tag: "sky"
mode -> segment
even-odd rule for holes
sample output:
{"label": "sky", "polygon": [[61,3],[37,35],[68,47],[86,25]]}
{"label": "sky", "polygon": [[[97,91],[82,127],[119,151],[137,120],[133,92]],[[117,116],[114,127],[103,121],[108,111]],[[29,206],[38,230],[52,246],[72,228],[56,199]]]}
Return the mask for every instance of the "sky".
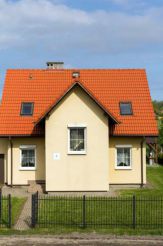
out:
{"label": "sky", "polygon": [[163,100],[163,0],[0,0],[0,96],[2,91],[5,77],[6,69],[11,68],[46,68],[46,61],[64,61],[66,68],[146,68],[152,99],[157,100]]}

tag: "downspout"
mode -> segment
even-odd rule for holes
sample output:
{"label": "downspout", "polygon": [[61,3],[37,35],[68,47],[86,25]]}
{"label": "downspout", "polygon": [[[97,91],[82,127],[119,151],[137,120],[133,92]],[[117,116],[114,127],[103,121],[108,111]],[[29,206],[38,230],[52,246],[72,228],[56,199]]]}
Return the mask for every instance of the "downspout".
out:
{"label": "downspout", "polygon": [[9,137],[10,149],[10,155],[11,167],[11,171],[10,175],[12,176],[10,176],[11,182],[11,188],[13,185],[13,145],[11,136]]}
{"label": "downspout", "polygon": [[143,139],[140,144],[141,152],[141,188],[143,188],[144,180],[144,175],[143,164],[144,166],[143,159],[143,146],[145,139],[145,137],[143,137]]}

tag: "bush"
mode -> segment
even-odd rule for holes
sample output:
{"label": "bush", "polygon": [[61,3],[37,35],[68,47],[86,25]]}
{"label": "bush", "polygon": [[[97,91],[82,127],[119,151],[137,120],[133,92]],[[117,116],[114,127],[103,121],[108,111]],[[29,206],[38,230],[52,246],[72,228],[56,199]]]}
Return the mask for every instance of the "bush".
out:
{"label": "bush", "polygon": [[163,153],[159,153],[158,158],[158,162],[159,164],[163,165]]}

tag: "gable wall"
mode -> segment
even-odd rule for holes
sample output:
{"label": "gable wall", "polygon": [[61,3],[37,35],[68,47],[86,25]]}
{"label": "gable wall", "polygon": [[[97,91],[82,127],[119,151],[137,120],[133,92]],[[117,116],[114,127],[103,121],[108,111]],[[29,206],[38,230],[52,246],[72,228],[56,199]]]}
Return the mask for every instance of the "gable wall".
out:
{"label": "gable wall", "polygon": [[[103,190],[108,190],[109,186],[108,169],[108,120],[104,113],[86,93],[80,87],[75,87],[72,91],[67,94],[51,113],[51,115],[46,120],[46,138],[45,142],[46,150],[46,191],[80,191]],[[68,124],[85,124],[87,127],[87,155],[68,155]],[[53,158],[53,153],[60,153],[60,160],[54,160]]]}

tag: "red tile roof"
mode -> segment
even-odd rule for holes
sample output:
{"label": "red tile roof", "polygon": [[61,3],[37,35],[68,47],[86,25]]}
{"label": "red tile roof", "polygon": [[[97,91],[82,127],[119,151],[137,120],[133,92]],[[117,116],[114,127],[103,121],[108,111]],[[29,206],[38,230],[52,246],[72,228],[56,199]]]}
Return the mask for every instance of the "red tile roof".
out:
{"label": "red tile roof", "polygon": [[[14,70],[8,70],[7,73],[4,87],[2,101],[0,109],[0,136],[19,135],[37,135],[44,134],[44,128],[40,123],[36,124],[46,113],[73,85],[75,81],[72,77],[72,71],[80,71],[80,77],[77,79],[82,87],[94,98],[99,105],[105,109],[112,118],[120,123],[115,124],[112,134],[115,135],[129,135],[154,136],[158,135],[157,126],[153,110],[146,74],[144,69],[63,69],[59,70],[37,69],[19,69]],[[33,116],[20,116],[21,102],[34,102],[34,111]],[[120,115],[119,102],[125,102],[128,101],[132,102],[133,115],[127,116]]]}

